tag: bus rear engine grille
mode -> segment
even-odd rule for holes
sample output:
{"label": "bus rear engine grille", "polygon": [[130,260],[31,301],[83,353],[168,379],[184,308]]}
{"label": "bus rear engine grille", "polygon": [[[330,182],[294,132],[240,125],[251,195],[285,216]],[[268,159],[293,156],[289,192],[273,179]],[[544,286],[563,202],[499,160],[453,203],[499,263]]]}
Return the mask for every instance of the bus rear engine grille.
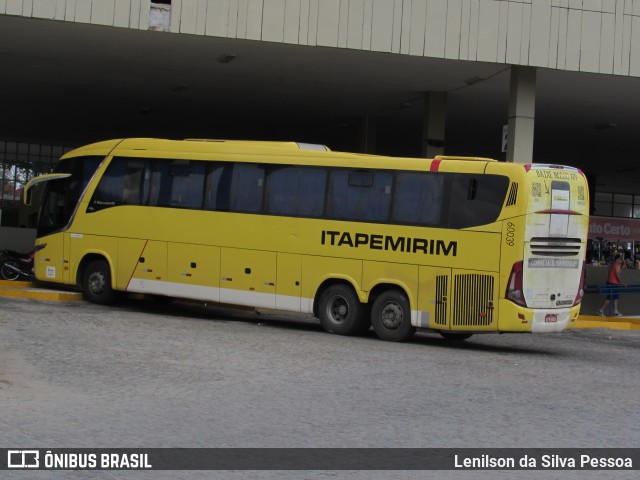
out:
{"label": "bus rear engine grille", "polygon": [[537,237],[533,237],[530,242],[531,253],[534,255],[549,256],[553,257],[564,256],[576,256],[580,254],[582,244],[578,238]]}
{"label": "bus rear engine grille", "polygon": [[463,274],[454,276],[454,300],[452,316],[453,325],[460,326],[486,326],[493,324],[493,309],[494,279],[491,275],[469,274]]}

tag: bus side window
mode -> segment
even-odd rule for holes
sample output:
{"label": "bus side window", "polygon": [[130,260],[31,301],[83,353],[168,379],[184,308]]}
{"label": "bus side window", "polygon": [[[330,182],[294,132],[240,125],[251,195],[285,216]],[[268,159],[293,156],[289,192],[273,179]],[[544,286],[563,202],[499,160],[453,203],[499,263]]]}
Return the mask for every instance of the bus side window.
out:
{"label": "bus side window", "polygon": [[153,206],[198,209],[202,209],[205,178],[205,164],[201,162],[182,160],[164,160],[158,159],[153,162],[150,177],[150,184],[149,205]]}
{"label": "bus side window", "polygon": [[399,172],[396,177],[396,183],[393,206],[393,221],[400,223],[437,226],[440,222],[443,192],[443,176],[435,173]]}
{"label": "bus side window", "polygon": [[170,187],[168,171],[168,160],[153,160],[150,176],[150,183],[149,206],[167,206],[170,192]]}
{"label": "bus side window", "polygon": [[169,164],[170,190],[170,198],[168,202],[168,206],[173,207],[196,209],[202,208],[203,200],[204,176],[205,166],[202,162],[188,161],[174,161]]}
{"label": "bus side window", "polygon": [[509,184],[509,177],[497,175],[485,175],[477,176],[466,174],[452,174],[449,204],[449,228],[465,228],[482,225],[494,222],[500,214]]}
{"label": "bus side window", "polygon": [[215,164],[210,166],[206,175],[205,183],[204,204],[204,209],[208,210],[229,211],[229,195],[233,168],[233,164]]}
{"label": "bus side window", "polygon": [[249,164],[238,163],[234,165],[231,181],[231,185],[229,206],[231,211],[252,213],[256,213],[262,211],[262,205],[264,188],[265,170],[263,166]]}
{"label": "bus side window", "polygon": [[387,222],[389,218],[391,199],[391,192],[393,180],[393,174],[385,171],[367,172],[340,170],[332,170],[330,177],[329,197],[327,204],[327,213],[330,218],[350,220],[356,220],[378,222]]}
{"label": "bus side window", "polygon": [[145,162],[142,160],[128,159],[125,169],[124,178],[124,186],[122,194],[122,204],[127,205],[141,205],[145,167]]}
{"label": "bus side window", "polygon": [[143,191],[145,176],[145,160],[122,158],[114,158],[102,177],[96,189],[90,202],[89,211],[95,211],[119,205],[141,205],[141,199]]}
{"label": "bus side window", "polygon": [[318,217],[322,215],[324,207],[324,199],[327,173],[325,169],[298,167],[274,167],[269,174],[268,195],[268,213],[276,215],[284,215]]}
{"label": "bus side window", "polygon": [[200,162],[180,162],[176,161],[171,163],[168,171],[171,176],[171,199],[169,203],[169,207],[175,207],[197,209],[202,208],[204,189],[204,163]]}

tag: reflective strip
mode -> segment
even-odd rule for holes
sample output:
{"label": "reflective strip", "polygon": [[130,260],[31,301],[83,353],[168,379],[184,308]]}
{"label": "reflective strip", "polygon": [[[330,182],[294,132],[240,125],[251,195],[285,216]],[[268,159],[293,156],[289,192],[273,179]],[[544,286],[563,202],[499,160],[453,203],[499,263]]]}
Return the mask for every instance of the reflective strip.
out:
{"label": "reflective strip", "polygon": [[254,307],[258,307],[306,313],[312,313],[313,299],[309,299],[292,296],[271,294],[259,292],[230,289],[161,281],[132,278],[126,290],[130,292],[165,295],[204,301],[209,301]]}

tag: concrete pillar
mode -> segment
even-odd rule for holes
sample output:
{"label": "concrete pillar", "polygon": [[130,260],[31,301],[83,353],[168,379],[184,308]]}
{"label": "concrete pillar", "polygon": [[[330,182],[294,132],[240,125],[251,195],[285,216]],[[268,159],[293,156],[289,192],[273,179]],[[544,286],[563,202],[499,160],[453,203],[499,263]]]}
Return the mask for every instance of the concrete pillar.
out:
{"label": "concrete pillar", "polygon": [[361,133],[361,147],[360,151],[363,153],[368,153],[372,154],[375,153],[376,146],[377,128],[377,118],[367,115],[362,118]]}
{"label": "concrete pillar", "polygon": [[512,66],[508,117],[508,123],[507,162],[524,163],[522,164],[532,163],[533,159],[534,125],[535,121],[536,77],[536,71],[535,67],[517,66]]}
{"label": "concrete pillar", "polygon": [[427,92],[425,95],[425,107],[423,124],[422,145],[422,156],[426,158],[432,158],[437,155],[442,155],[444,152],[444,145],[446,118],[446,100],[447,96],[446,92]]}

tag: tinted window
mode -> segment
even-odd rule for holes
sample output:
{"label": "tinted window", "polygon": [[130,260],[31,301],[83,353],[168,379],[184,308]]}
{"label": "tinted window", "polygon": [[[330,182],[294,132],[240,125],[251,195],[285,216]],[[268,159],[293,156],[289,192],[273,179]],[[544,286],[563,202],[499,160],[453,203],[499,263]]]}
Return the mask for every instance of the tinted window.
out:
{"label": "tinted window", "polygon": [[153,166],[151,171],[150,194],[149,205],[170,207],[197,209],[202,209],[205,178],[205,164],[201,162],[181,160],[158,160],[153,162]]}
{"label": "tinted window", "polygon": [[145,176],[145,168],[147,161],[141,159],[119,158],[114,158],[103,175],[93,195],[88,208],[89,212],[120,205],[140,205],[146,202],[144,186]]}
{"label": "tinted window", "polygon": [[91,157],[78,157],[60,161],[54,171],[56,173],[70,173],[71,177],[45,182],[45,190],[43,194],[42,205],[38,222],[38,235],[44,235],[64,227],[69,223],[81,196],[104,157],[89,156]]}
{"label": "tinted window", "polygon": [[366,172],[342,170],[333,170],[331,174],[327,212],[330,218],[379,222],[388,222],[393,176],[391,172]]}
{"label": "tinted window", "polygon": [[227,165],[213,165],[209,167],[205,182],[205,190],[204,209],[227,211],[229,210],[229,195],[233,165],[228,163]]}
{"label": "tinted window", "polygon": [[396,177],[396,186],[394,196],[392,219],[396,222],[401,223],[427,225],[438,225],[440,221],[443,195],[443,175],[428,173],[406,172],[399,172]]}
{"label": "tinted window", "polygon": [[309,216],[316,217],[323,215],[324,203],[327,173],[324,169],[296,167],[276,167],[271,172],[269,178],[269,201],[268,212],[277,215]]}
{"label": "tinted window", "polygon": [[258,212],[262,210],[262,203],[263,197],[265,172],[262,166],[238,163],[234,165],[231,177],[231,182],[229,196],[229,208],[231,211],[244,212]]}
{"label": "tinted window", "polygon": [[449,228],[465,228],[487,224],[495,221],[498,217],[502,208],[509,183],[508,177],[495,175],[451,174],[451,183],[449,217]]}
{"label": "tinted window", "polygon": [[[505,176],[420,172],[404,172],[334,169],[315,167],[263,165],[247,163],[217,163],[182,160],[114,158],[106,169],[87,208],[89,212],[120,205],[140,205],[239,212],[308,217],[327,217],[331,219],[458,228],[466,228],[490,223],[496,220],[501,210],[509,183]],[[59,171],[73,172],[71,178],[50,182],[42,211],[41,227],[63,227],[69,221],[78,199],[101,159],[95,158],[91,161],[61,163]],[[264,197],[268,205],[263,206]]]}

